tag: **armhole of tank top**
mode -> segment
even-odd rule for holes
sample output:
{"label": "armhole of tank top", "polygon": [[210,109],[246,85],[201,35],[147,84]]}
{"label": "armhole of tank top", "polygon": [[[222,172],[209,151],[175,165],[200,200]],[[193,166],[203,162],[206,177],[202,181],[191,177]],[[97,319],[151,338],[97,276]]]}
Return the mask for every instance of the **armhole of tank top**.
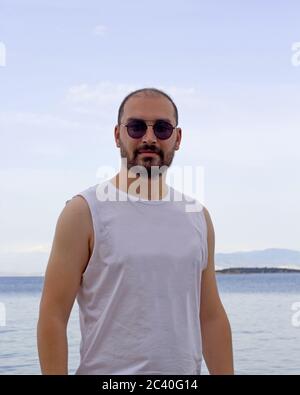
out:
{"label": "armhole of tank top", "polygon": [[203,229],[203,244],[204,256],[203,269],[204,271],[207,267],[208,265],[208,244],[207,235],[208,237],[207,226],[206,217],[204,211],[204,207],[202,204],[201,217],[202,215]]}
{"label": "armhole of tank top", "polygon": [[87,196],[82,192],[75,195],[82,197],[86,202],[88,206],[90,212],[91,220],[92,218],[93,236],[93,249],[91,252],[91,254],[84,271],[82,274],[82,278],[83,280],[86,276],[86,274],[89,269],[93,263],[95,254],[96,254],[97,233],[97,230],[95,221],[95,217],[94,208],[92,207],[90,202]]}

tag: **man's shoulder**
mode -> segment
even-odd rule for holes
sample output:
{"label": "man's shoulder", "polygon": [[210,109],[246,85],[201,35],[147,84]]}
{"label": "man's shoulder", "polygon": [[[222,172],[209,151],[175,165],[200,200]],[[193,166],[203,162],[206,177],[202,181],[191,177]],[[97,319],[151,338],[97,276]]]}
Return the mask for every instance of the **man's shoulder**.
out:
{"label": "man's shoulder", "polygon": [[74,196],[66,202],[65,207],[64,207],[60,216],[62,221],[64,222],[69,230],[74,233],[74,229],[76,229],[76,233],[83,236],[87,237],[89,241],[93,239],[93,225],[91,213],[89,205],[85,198],[80,194]]}
{"label": "man's shoulder", "polygon": [[76,195],[71,198],[72,199],[67,200],[65,206],[62,211],[61,216],[63,216],[65,221],[69,222],[70,223],[77,223],[79,222],[83,226],[87,225],[88,226],[90,222],[90,211],[88,203],[85,198],[81,195]]}

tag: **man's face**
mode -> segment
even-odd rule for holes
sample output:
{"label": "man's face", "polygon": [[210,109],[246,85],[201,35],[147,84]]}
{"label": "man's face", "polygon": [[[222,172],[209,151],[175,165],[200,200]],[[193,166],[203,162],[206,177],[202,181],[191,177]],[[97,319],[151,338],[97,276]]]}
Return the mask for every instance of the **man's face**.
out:
{"label": "man's face", "polygon": [[[165,140],[161,140],[155,136],[152,126],[148,126],[147,130],[144,136],[138,139],[131,138],[127,132],[127,128],[123,125],[117,125],[115,128],[115,140],[117,145],[120,149],[121,157],[127,159],[127,169],[137,165],[146,167],[148,177],[151,177],[151,166],[171,166],[175,151],[179,149],[181,138],[181,128],[174,129],[171,137]],[[145,120],[147,124],[153,125],[156,120],[161,119],[167,120],[174,126],[176,125],[175,112],[172,104],[166,97],[160,96],[134,96],[129,99],[124,106],[124,110],[121,121],[122,124],[127,124],[128,120],[133,118]],[[141,153],[142,150],[150,150],[153,154],[145,153]]]}

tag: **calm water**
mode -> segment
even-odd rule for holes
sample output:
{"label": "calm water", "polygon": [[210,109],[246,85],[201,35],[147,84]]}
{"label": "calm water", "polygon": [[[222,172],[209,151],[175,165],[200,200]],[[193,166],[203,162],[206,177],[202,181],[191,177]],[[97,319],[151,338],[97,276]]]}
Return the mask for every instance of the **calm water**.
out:
{"label": "calm water", "polygon": [[[217,275],[219,291],[231,324],[233,337],[235,368],[236,374],[300,374],[300,318],[295,319],[296,310],[292,310],[292,305],[298,302],[298,310],[300,306],[300,274],[284,273],[286,274],[253,274]],[[3,319],[0,314],[0,374],[40,374],[36,343],[36,327],[39,303],[43,282],[43,278],[31,277],[24,278],[10,277],[0,277],[0,313],[5,305],[6,315],[6,326],[1,326]],[[79,362],[79,348],[80,338],[78,318],[78,307],[75,303],[70,319],[68,328],[69,348],[69,369],[70,375],[74,373]],[[207,370],[204,363],[202,370],[207,375]]]}

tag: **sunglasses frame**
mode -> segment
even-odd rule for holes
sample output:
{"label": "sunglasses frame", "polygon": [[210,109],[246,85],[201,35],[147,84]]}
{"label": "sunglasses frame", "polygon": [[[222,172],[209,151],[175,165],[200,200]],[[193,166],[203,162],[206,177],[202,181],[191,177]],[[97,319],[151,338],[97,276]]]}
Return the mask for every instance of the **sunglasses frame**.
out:
{"label": "sunglasses frame", "polygon": [[[127,124],[121,123],[119,124],[126,127],[128,135],[132,138],[137,139],[138,139],[142,138],[146,133],[149,125],[153,127],[153,131],[156,137],[161,140],[165,140],[169,139],[172,135],[174,131],[174,129],[177,129],[177,126],[174,126],[169,122],[162,119],[155,120],[155,122],[151,124],[147,123],[146,120],[137,118],[135,119],[131,119]],[[147,127],[145,130],[143,135],[139,137],[133,137],[129,134],[128,130],[128,126],[130,123],[135,121],[142,121]],[[172,131],[169,137],[163,139],[157,135],[154,128],[157,123],[158,122],[164,122],[171,126],[172,127]]]}

